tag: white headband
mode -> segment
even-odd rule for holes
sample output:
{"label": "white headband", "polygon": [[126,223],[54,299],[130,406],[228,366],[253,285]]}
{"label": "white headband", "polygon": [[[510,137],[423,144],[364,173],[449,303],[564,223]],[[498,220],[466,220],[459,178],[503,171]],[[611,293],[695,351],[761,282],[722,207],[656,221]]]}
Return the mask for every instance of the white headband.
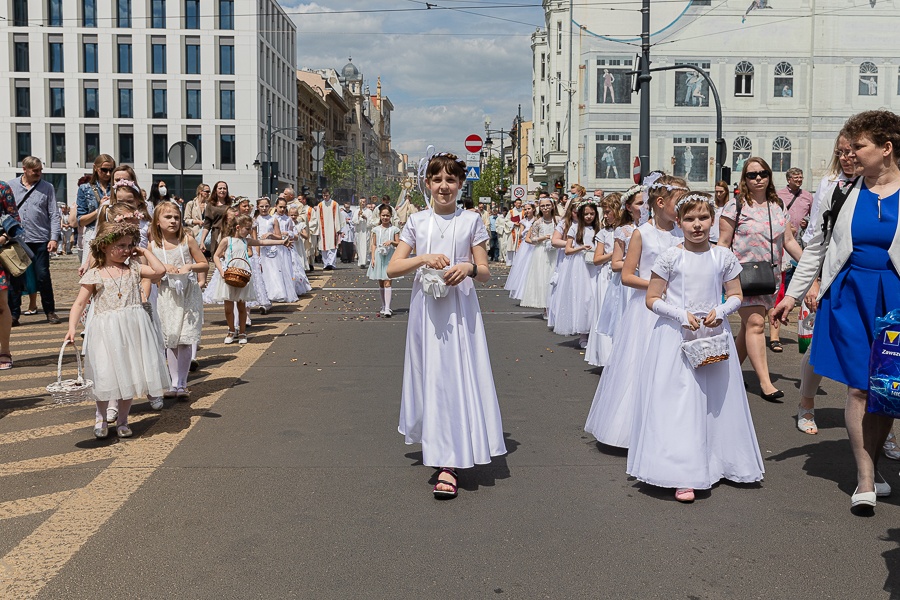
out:
{"label": "white headband", "polygon": [[698,194],[690,194],[683,197],[676,203],[675,208],[676,212],[678,212],[682,206],[686,203],[690,201],[701,201],[705,202],[714,208],[717,206],[714,198],[702,196]]}

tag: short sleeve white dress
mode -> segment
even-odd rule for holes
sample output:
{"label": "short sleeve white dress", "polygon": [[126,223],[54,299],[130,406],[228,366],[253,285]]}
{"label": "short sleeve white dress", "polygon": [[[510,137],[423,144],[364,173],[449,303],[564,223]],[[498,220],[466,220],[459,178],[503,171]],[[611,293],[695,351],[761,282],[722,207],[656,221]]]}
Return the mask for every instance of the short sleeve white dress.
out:
{"label": "short sleeve white dress", "polygon": [[[612,339],[610,335],[601,333],[597,330],[600,312],[612,288],[611,284],[613,275],[610,262],[608,261],[598,267],[598,273],[594,280],[595,288],[591,313],[591,321],[594,325],[589,332],[588,344],[585,350],[585,361],[594,366],[605,366],[608,362],[611,354],[612,344]],[[604,254],[612,253],[614,241],[614,232],[610,229],[601,229],[594,237],[595,247],[602,245]]]}
{"label": "short sleeve white dress", "polygon": [[386,228],[380,225],[378,225],[371,230],[370,234],[375,240],[376,251],[370,262],[367,275],[370,280],[382,281],[390,279],[387,275],[386,270],[388,264],[395,251],[394,245],[385,246],[386,242],[393,240],[395,235],[400,233],[399,228],[392,225]]}
{"label": "short sleeve white dress", "polygon": [[[407,444],[422,443],[424,465],[439,467],[467,468],[477,464],[489,464],[492,457],[506,454],[502,423],[480,308],[474,283],[470,278],[449,289],[448,295],[437,299],[423,291],[422,272],[418,271],[413,282],[406,342],[399,429]],[[453,264],[472,261],[472,247],[490,239],[479,214],[458,209],[453,215],[437,215],[427,210],[410,215],[400,238],[419,254],[444,253]]]}
{"label": "short sleeve white dress", "polygon": [[[546,308],[549,295],[550,283],[557,261],[558,249],[552,246],[549,238],[535,245],[530,257],[529,265],[520,289],[512,294],[513,299],[520,299],[520,307]],[[531,234],[533,238],[552,236],[556,226],[553,221],[546,221],[539,219],[533,226]]]}
{"label": "short sleeve white dress", "polygon": [[587,334],[597,322],[591,319],[596,278],[599,270],[592,262],[595,231],[591,226],[584,227],[581,244],[576,240],[578,225],[573,224],[567,233],[567,239],[572,239],[574,246],[587,245],[590,249],[566,256],[560,268],[555,294],[559,300],[553,330],[557,335],[566,335]]}

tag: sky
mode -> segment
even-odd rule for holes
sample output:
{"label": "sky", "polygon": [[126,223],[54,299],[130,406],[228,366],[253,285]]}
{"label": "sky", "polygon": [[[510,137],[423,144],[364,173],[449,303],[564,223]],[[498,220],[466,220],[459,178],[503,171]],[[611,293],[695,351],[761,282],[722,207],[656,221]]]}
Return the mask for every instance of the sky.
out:
{"label": "sky", "polygon": [[531,34],[545,23],[540,0],[429,0],[430,10],[422,0],[323,0],[319,2],[280,0],[282,7],[298,26],[298,68],[333,68],[339,72],[351,57],[373,94],[380,75],[383,94],[389,97],[395,108],[392,117],[392,148],[415,159],[424,155],[428,143],[440,151],[464,153],[463,140],[472,132],[484,136],[484,118],[491,119],[491,128],[509,130],[521,103],[523,120],[531,120],[532,73]]}

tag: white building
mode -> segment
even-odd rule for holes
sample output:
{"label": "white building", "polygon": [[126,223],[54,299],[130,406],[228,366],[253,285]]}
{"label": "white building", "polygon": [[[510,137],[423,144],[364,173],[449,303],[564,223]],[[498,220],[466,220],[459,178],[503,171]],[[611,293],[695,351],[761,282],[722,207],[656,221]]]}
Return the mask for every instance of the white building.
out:
{"label": "white building", "polygon": [[[814,187],[830,160],[835,137],[847,117],[859,111],[897,106],[900,93],[900,75],[892,25],[896,19],[892,4],[876,1],[855,4],[839,0],[687,0],[683,2],[651,2],[651,68],[689,63],[700,67],[712,78],[721,99],[727,154],[725,165],[738,172],[748,156],[761,156],[773,167],[776,187],[785,185],[783,173],[791,165],[805,170],[807,187]],[[638,154],[640,100],[628,71],[635,69],[640,47],[640,0],[621,2],[615,5],[544,0],[546,28],[531,36],[534,59],[534,118],[535,180],[580,182],[588,188],[623,189],[631,182],[633,158]],[[651,110],[650,167],[685,177],[696,187],[710,189],[714,183],[715,110],[708,85],[702,77],[684,69],[654,73],[650,86]]]}
{"label": "white building", "polygon": [[[257,196],[261,190],[260,173],[253,163],[278,162],[281,188],[296,181],[296,27],[275,0],[8,0],[0,4],[0,18],[5,23],[6,43],[0,45],[0,113],[7,116],[0,123],[0,161],[8,163],[3,178],[11,178],[21,171],[21,158],[31,154],[45,161],[45,178],[55,184],[59,198],[72,197],[79,177],[90,172],[97,153],[105,153],[133,166],[144,189],[162,178],[179,194],[178,173],[168,164],[167,151],[176,141],[188,141],[198,148],[199,162],[184,174],[184,196],[191,199],[199,182],[227,181],[233,195]],[[272,136],[271,157],[267,156],[266,121],[270,102],[272,129],[286,128]]]}

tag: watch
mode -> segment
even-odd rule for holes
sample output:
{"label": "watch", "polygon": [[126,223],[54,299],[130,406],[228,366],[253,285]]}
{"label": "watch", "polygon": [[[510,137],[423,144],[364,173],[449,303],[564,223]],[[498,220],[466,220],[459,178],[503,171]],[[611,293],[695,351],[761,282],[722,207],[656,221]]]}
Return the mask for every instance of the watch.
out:
{"label": "watch", "polygon": [[476,263],[472,262],[471,262],[473,269],[472,273],[470,275],[471,279],[476,277],[478,272],[477,265]]}

